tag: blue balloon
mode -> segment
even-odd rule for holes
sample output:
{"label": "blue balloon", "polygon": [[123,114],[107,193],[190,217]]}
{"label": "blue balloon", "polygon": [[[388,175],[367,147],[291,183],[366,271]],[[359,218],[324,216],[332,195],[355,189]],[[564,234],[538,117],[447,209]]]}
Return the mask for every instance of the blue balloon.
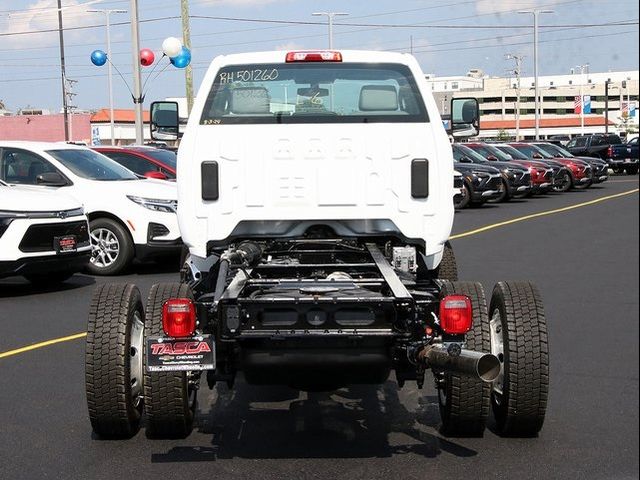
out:
{"label": "blue balloon", "polygon": [[191,62],[192,57],[191,52],[188,48],[183,46],[181,53],[174,57],[170,58],[171,64],[180,69],[186,68]]}
{"label": "blue balloon", "polygon": [[100,67],[106,64],[108,59],[107,55],[104,51],[100,50],[96,50],[92,52],[91,57],[91,62],[96,66]]}

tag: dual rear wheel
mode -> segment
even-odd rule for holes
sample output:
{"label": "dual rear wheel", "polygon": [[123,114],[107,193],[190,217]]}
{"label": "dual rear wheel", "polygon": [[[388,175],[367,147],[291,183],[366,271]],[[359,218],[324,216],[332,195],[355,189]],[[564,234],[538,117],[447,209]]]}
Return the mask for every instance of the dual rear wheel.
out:
{"label": "dual rear wheel", "polygon": [[162,335],[162,305],[170,298],[193,298],[189,288],[184,284],[171,284],[153,285],[144,309],[139,289],[133,285],[104,284],[96,289],[90,307],[86,345],[85,368],[86,392],[90,420],[95,433],[104,438],[130,438],[140,430],[144,410],[146,414],[146,434],[153,438],[184,438],[192,432],[196,404],[197,382],[186,372],[146,373],[144,367],[144,338],[148,335]]}
{"label": "dual rear wheel", "polygon": [[483,435],[490,409],[495,420],[495,430],[499,435],[517,437],[529,437],[537,435],[544,423],[549,385],[549,361],[546,322],[541,297],[536,286],[527,282],[500,282],[494,288],[488,310],[482,284],[467,282],[443,282],[442,295],[462,294],[470,297],[473,307],[473,328],[467,335],[467,349],[493,353],[501,361],[501,373],[497,380],[491,384],[475,379],[447,373],[436,374],[436,378],[443,434],[455,436],[479,436]]}

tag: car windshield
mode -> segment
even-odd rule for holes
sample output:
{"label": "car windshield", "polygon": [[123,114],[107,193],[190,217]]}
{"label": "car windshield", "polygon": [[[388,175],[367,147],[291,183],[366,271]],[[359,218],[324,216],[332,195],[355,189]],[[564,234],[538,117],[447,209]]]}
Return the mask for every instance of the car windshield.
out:
{"label": "car windshield", "polygon": [[565,149],[557,145],[551,144],[540,144],[536,146],[553,156],[560,155],[565,158],[570,158],[574,156],[571,153]]}
{"label": "car windshield", "polygon": [[529,158],[525,155],[515,148],[509,145],[501,145],[496,148],[498,148],[505,153],[514,159],[521,160],[528,160]]}
{"label": "car windshield", "polygon": [[342,63],[289,63],[291,64],[237,65],[224,67],[218,72],[207,100],[201,120],[202,125],[240,124],[315,123],[405,123],[428,122],[428,116],[415,80],[409,68],[399,64]]}
{"label": "car windshield", "polygon": [[103,155],[88,149],[62,149],[58,150],[50,150],[46,152],[60,162],[63,166],[67,168],[76,175],[82,178],[101,181],[136,180],[140,178],[135,174]]}
{"label": "car windshield", "polygon": [[539,148],[535,145],[530,145],[520,144],[514,147],[530,159],[536,158],[536,154],[540,157],[547,159],[551,159],[555,157],[552,155]]}
{"label": "car windshield", "polygon": [[500,161],[509,161],[513,160],[511,157],[494,146],[486,144],[477,144],[472,147],[474,151],[475,151],[481,155],[487,160],[491,157],[495,157]]}
{"label": "car windshield", "polygon": [[462,145],[455,145],[454,152],[454,159],[459,162],[461,158],[467,157],[475,163],[487,163],[487,160],[481,155],[472,149],[466,146]]}
{"label": "car windshield", "polygon": [[159,149],[141,149],[140,151],[146,155],[153,158],[163,164],[166,165],[175,170],[177,166],[177,157],[175,153],[169,150]]}

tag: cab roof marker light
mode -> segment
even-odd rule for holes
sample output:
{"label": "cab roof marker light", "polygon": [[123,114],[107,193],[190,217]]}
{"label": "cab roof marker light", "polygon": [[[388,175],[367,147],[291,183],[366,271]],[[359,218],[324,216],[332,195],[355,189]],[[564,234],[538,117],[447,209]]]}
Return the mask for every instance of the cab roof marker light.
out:
{"label": "cab roof marker light", "polygon": [[342,62],[343,58],[341,53],[336,51],[298,51],[296,52],[288,52],[286,56],[286,63],[313,62]]}

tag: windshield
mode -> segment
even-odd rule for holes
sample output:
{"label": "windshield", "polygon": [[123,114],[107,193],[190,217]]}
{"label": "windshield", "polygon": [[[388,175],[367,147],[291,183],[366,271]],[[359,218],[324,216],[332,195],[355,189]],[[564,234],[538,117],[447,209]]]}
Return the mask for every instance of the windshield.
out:
{"label": "windshield", "polygon": [[509,161],[513,160],[510,156],[491,145],[485,144],[476,144],[469,148],[471,148],[478,153],[488,160],[490,157],[494,157],[501,161]]}
{"label": "windshield", "polygon": [[551,159],[555,157],[552,155],[539,148],[535,145],[530,145],[520,144],[514,147],[530,159],[534,159],[537,154],[540,157],[547,159]]}
{"label": "windshield", "polygon": [[46,152],[57,160],[76,175],[82,178],[101,181],[135,180],[139,179],[135,174],[103,155],[88,149],[63,149],[59,150],[50,150]]}
{"label": "windshield", "polygon": [[543,150],[549,154],[553,156],[560,155],[565,158],[572,158],[574,154],[572,154],[563,148],[557,145],[551,144],[538,144],[537,147]]}
{"label": "windshield", "polygon": [[166,165],[175,170],[177,166],[177,157],[175,153],[169,150],[157,149],[141,149],[140,151],[146,155],[153,158],[158,161]]}
{"label": "windshield", "polygon": [[513,159],[522,160],[529,160],[529,158],[525,155],[515,148],[509,145],[501,145],[496,148],[498,148],[502,151],[508,155]]}
{"label": "windshield", "polygon": [[466,157],[473,161],[473,163],[487,163],[487,160],[483,156],[476,152],[472,149],[466,146],[457,144],[458,145],[454,145],[453,154],[454,152],[454,159],[459,162],[462,158]]}
{"label": "windshield", "polygon": [[201,120],[202,125],[241,124],[312,123],[405,123],[428,122],[428,116],[415,80],[409,67],[398,64],[342,63],[297,63],[293,64],[237,65],[222,68],[218,73],[207,100]]}

